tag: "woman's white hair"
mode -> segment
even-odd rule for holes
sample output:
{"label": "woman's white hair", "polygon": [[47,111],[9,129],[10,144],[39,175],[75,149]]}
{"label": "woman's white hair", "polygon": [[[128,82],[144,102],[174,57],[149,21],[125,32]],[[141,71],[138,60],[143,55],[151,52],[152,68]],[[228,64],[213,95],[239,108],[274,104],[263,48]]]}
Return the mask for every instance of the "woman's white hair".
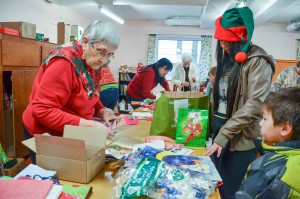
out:
{"label": "woman's white hair", "polygon": [[183,53],[182,56],[182,62],[192,62],[193,61],[193,57],[192,56],[190,53]]}
{"label": "woman's white hair", "polygon": [[[85,36],[89,39],[89,43],[100,42],[98,41],[105,42],[111,47],[115,50],[118,48],[120,41],[119,35],[116,30],[110,23],[101,21],[99,20],[97,20],[93,22],[84,30],[83,34],[83,38]],[[78,44],[82,44],[82,37],[78,42],[80,43]]]}

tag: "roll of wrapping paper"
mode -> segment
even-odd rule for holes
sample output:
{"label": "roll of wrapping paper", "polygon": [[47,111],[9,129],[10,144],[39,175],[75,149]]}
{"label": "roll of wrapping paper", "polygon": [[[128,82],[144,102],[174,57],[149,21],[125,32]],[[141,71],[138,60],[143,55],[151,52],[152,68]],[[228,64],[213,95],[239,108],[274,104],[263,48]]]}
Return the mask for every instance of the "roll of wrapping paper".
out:
{"label": "roll of wrapping paper", "polygon": [[8,162],[8,160],[3,148],[2,147],[1,142],[0,144],[0,158],[3,164],[6,164],[4,163]]}

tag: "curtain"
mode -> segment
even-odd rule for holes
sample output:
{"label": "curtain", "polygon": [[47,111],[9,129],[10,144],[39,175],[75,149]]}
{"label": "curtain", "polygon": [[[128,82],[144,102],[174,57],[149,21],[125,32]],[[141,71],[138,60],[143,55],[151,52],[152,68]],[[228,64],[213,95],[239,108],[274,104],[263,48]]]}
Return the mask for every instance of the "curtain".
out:
{"label": "curtain", "polygon": [[155,57],[155,51],[156,47],[155,49],[156,39],[156,34],[149,34],[148,39],[148,45],[147,60],[147,64],[152,64],[156,62]]}
{"label": "curtain", "polygon": [[199,73],[200,81],[206,80],[208,76],[208,72],[209,70],[212,66],[212,36],[208,36],[204,35],[205,36],[201,36],[201,51],[199,59]]}
{"label": "curtain", "polygon": [[300,39],[297,39],[298,44],[297,49],[297,57],[296,57],[299,61],[300,59]]}

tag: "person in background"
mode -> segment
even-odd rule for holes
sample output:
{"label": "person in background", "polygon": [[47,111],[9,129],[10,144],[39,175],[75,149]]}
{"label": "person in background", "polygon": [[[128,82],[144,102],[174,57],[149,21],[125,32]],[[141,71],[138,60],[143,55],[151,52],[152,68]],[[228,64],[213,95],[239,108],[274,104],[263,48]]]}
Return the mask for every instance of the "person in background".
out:
{"label": "person in background", "polygon": [[215,67],[213,67],[209,70],[208,74],[209,78],[209,83],[207,85],[205,93],[211,98],[213,89],[215,82],[215,80],[217,69],[216,65]]}
{"label": "person in background", "polygon": [[182,56],[182,62],[179,63],[175,65],[173,75],[172,81],[173,83],[176,87],[180,87],[182,91],[191,91],[191,86],[196,83],[199,87],[198,78],[198,71],[196,65],[195,65],[192,63],[193,59],[192,55],[188,53],[183,53]]}
{"label": "person in background", "polygon": [[271,87],[271,91],[274,92],[275,92],[282,88],[292,87],[296,86],[300,86],[300,61],[299,61],[296,66],[291,66],[285,69],[279,74]]}
{"label": "person in background", "polygon": [[[165,58],[161,58],[161,59],[156,62],[156,63],[148,65],[143,67],[139,70],[129,84],[126,91],[127,103],[131,104],[132,101],[138,101],[140,102],[148,98],[149,99],[156,99],[156,96],[150,91],[154,88],[159,84],[167,91],[171,91],[170,90],[167,80],[165,79],[165,75],[170,71],[172,70],[173,66],[169,59]],[[134,109],[137,106],[133,106]]]}
{"label": "person in background", "polygon": [[[83,36],[80,40],[60,46],[51,52],[43,61],[34,81],[28,105],[22,116],[24,127],[25,138],[27,139],[32,137],[36,134],[48,133],[54,136],[63,136],[64,125],[70,125],[91,127],[109,130],[104,124],[93,120],[94,115],[105,121],[106,125],[109,126],[109,121],[116,119],[115,115],[104,107],[99,99],[100,89],[99,85],[100,77],[100,68],[104,68],[112,57],[120,42],[119,36],[114,27],[109,23],[98,21],[94,21],[83,31]],[[35,154],[30,150],[30,155],[34,164],[35,162]]]}
{"label": "person in background", "polygon": [[239,199],[252,198],[270,198],[274,199],[289,198],[299,198],[300,194],[300,184],[295,175],[300,172],[299,161],[300,163],[300,108],[300,87],[294,87],[281,89],[267,97],[262,106],[263,119],[259,123],[261,127],[261,133],[263,137],[263,142],[262,146],[266,153],[262,156],[254,161],[250,166],[243,182],[239,190],[235,195],[235,198]]}
{"label": "person in background", "polygon": [[236,191],[238,190],[249,165],[257,156],[258,152],[256,148],[256,138],[260,136],[258,124],[262,116],[261,111],[262,103],[268,95],[270,91],[271,82],[275,66],[274,60],[263,49],[256,45],[251,44],[252,35],[254,30],[254,21],[252,11],[248,7],[234,8],[225,11],[223,15],[216,19],[215,23],[216,27],[214,36],[217,40],[216,56],[217,62],[217,72],[213,94],[213,144],[204,155],[211,155],[219,172],[224,184],[220,188],[221,199],[233,198]]}
{"label": "person in background", "polygon": [[100,100],[104,107],[106,107],[112,110],[114,110],[119,98],[119,94],[118,83],[115,78],[109,67],[107,66],[108,67],[101,68],[100,83]]}

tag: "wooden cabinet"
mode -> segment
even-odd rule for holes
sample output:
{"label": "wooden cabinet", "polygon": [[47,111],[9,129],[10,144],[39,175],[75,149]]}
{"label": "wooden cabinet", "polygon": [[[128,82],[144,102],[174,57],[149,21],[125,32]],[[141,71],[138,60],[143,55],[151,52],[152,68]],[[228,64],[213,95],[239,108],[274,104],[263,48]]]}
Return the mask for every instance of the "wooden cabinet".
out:
{"label": "wooden cabinet", "polygon": [[[0,34],[0,93],[0,141],[9,156],[20,157],[24,157],[27,153],[27,148],[20,142],[24,140],[24,134],[22,118],[22,114],[28,104],[33,82],[43,58],[51,51],[56,48],[56,44],[47,43],[30,39],[12,36],[10,35]],[[9,97],[9,108],[2,103]]]}
{"label": "wooden cabinet", "polygon": [[273,82],[275,81],[277,77],[281,72],[282,71],[286,68],[290,66],[296,66],[298,61],[300,60],[288,60],[280,59],[276,59],[276,64],[275,71],[272,81]]}

